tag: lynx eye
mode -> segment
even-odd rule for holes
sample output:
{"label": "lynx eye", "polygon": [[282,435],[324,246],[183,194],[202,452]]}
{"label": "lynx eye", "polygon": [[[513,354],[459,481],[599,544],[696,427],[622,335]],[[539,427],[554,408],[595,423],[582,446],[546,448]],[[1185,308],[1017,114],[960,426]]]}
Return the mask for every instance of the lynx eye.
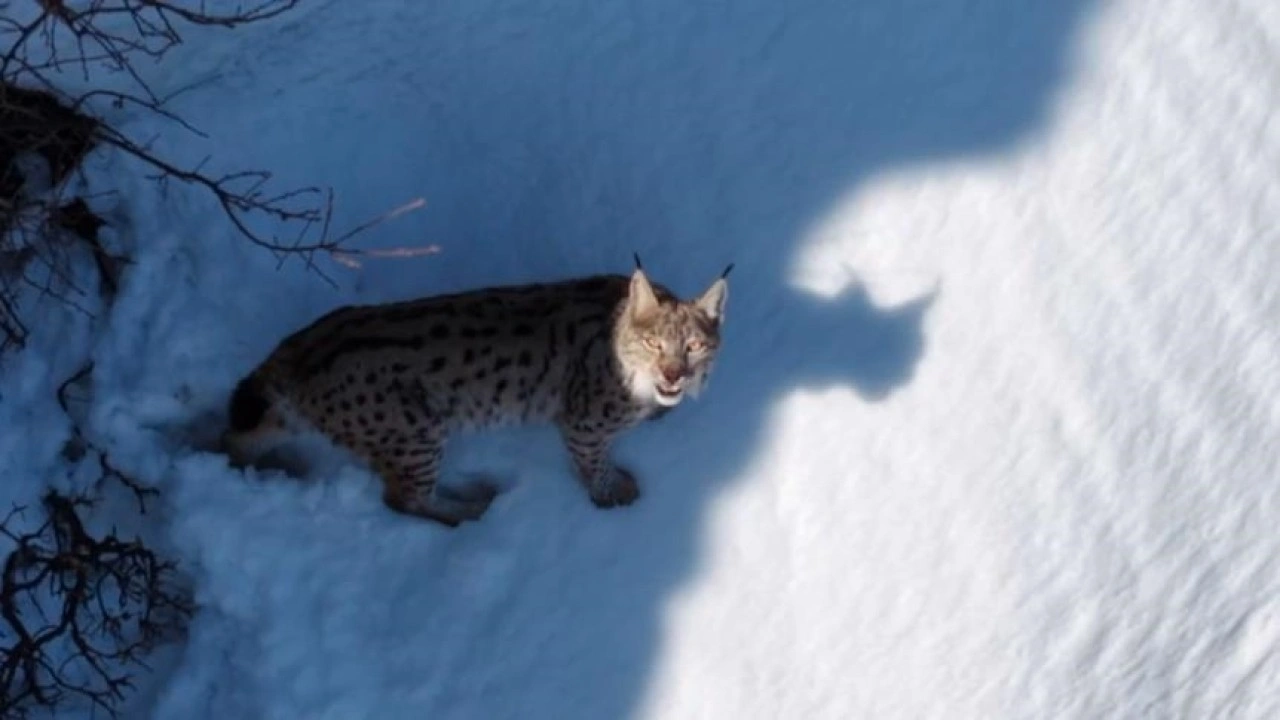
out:
{"label": "lynx eye", "polygon": [[686,347],[689,352],[695,353],[704,351],[707,347],[707,343],[700,339],[691,339],[687,342]]}
{"label": "lynx eye", "polygon": [[643,343],[648,349],[656,351],[661,350],[661,341],[655,336],[645,336],[643,339]]}

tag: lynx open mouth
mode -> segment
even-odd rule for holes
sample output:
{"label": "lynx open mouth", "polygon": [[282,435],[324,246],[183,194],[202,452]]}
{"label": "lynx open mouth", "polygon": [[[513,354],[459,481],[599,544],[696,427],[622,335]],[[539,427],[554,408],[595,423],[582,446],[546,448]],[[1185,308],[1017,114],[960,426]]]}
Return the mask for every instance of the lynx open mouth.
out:
{"label": "lynx open mouth", "polygon": [[655,385],[655,393],[659,402],[665,405],[669,405],[674,404],[679,401],[683,393],[683,388],[679,387],[671,388],[667,388],[660,385]]}

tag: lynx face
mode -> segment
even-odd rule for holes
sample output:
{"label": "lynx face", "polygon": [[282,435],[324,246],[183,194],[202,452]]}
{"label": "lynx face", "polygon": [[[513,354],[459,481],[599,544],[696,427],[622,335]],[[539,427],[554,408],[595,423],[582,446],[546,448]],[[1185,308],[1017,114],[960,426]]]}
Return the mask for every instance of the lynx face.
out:
{"label": "lynx face", "polygon": [[727,293],[727,283],[720,278],[696,300],[685,302],[669,296],[659,297],[643,273],[638,270],[633,274],[624,315],[619,325],[617,353],[634,396],[639,400],[673,408],[688,393],[696,396],[708,378],[719,346],[720,330]]}

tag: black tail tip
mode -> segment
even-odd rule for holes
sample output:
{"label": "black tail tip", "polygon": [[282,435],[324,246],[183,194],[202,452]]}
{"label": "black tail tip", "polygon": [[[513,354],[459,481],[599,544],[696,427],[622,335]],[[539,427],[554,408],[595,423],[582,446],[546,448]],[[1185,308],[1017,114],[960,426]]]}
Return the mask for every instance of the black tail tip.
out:
{"label": "black tail tip", "polygon": [[262,384],[256,376],[251,374],[240,381],[233,392],[229,406],[229,424],[232,431],[237,432],[244,432],[257,428],[269,408],[270,404],[264,393]]}

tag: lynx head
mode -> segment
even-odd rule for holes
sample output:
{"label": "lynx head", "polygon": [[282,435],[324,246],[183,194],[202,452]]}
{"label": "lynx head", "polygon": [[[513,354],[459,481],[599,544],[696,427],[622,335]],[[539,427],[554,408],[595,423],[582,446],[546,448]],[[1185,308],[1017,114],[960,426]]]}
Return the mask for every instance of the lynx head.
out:
{"label": "lynx head", "polygon": [[638,266],[630,279],[629,292],[617,326],[616,350],[633,395],[638,400],[668,407],[677,405],[687,392],[695,396],[706,382],[718,349],[727,293],[727,280],[722,276],[697,298],[691,301],[680,300],[661,288],[651,284]]}

